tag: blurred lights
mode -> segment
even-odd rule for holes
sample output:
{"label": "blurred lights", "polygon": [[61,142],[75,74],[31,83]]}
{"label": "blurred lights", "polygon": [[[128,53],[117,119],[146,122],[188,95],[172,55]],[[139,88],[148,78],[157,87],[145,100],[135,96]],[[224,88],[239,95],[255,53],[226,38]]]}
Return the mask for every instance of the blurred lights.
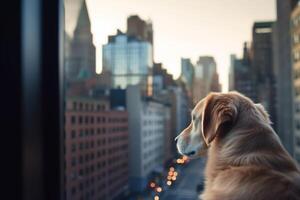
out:
{"label": "blurred lights", "polygon": [[154,200],[159,200],[159,196],[157,195],[155,195],[154,198]]}
{"label": "blurred lights", "polygon": [[167,181],[167,185],[170,186],[172,185],[172,181],[168,180],[170,181]]}
{"label": "blurred lights", "polygon": [[155,187],[155,183],[153,182],[151,182],[150,185],[151,188],[154,188]]}
{"label": "blurred lights", "polygon": [[182,158],[185,162],[186,160],[187,162],[188,158],[187,156],[183,156]]}
{"label": "blurred lights", "polygon": [[160,193],[161,191],[162,193],[162,188],[160,187],[158,187],[157,186],[156,191]]}

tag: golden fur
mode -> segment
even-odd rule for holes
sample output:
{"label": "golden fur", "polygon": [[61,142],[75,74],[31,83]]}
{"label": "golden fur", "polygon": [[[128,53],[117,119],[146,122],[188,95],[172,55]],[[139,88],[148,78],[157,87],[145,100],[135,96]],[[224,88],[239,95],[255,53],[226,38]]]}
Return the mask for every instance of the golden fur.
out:
{"label": "golden fur", "polygon": [[[192,113],[195,116],[191,123],[178,137],[177,145],[180,152],[184,154],[189,149],[197,149],[196,156],[200,156],[206,148],[208,156],[205,171],[205,188],[200,199],[207,200],[293,200],[300,199],[300,172],[298,166],[284,148],[275,132],[271,127],[269,117],[262,105],[253,103],[250,99],[236,92],[230,92],[225,94],[219,93],[212,93],[196,105]],[[197,129],[197,120],[200,121],[201,128]],[[196,138],[196,134],[201,136]],[[201,149],[198,145],[202,145]]]}

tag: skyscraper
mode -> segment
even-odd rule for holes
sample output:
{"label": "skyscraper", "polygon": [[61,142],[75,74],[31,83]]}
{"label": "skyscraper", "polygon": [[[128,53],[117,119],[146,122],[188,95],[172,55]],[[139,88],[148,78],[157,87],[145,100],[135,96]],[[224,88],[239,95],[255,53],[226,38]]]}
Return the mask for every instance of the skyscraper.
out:
{"label": "skyscraper", "polygon": [[198,61],[195,67],[194,73],[193,90],[193,103],[195,104],[200,100],[206,96],[209,92],[213,91],[217,92],[221,90],[221,87],[219,83],[217,71],[217,66],[215,61],[213,57],[211,56],[200,56]]}
{"label": "skyscraper", "polygon": [[278,105],[277,114],[277,124],[278,134],[282,141],[285,147],[292,156],[294,153],[294,141],[293,137],[294,127],[294,122],[292,114],[294,109],[293,98],[293,83],[292,72],[293,70],[291,60],[291,40],[290,19],[291,13],[293,9],[297,4],[298,0],[277,0],[277,19],[275,29],[275,41],[274,39],[275,48],[274,63],[276,71],[277,89],[277,94],[278,98],[277,101]]}
{"label": "skyscraper", "polygon": [[148,77],[151,73],[152,65],[153,67],[152,56],[152,45],[148,41],[144,41],[139,39],[134,36],[129,36],[119,30],[118,30],[117,34],[109,37],[107,44],[103,45],[103,72],[108,71],[112,73],[113,85],[114,88],[120,87],[121,88],[125,88],[129,85],[139,84],[143,91],[147,91],[148,87]]}
{"label": "skyscraper", "polygon": [[150,21],[145,21],[141,19],[138,15],[132,15],[127,18],[127,35],[130,36],[134,36],[139,39],[145,41],[147,41],[153,45],[153,35],[152,22]]}
{"label": "skyscraper", "polygon": [[274,123],[273,125],[276,130],[277,122],[277,112],[276,114],[277,108],[276,88],[275,69],[273,63],[273,28],[274,22],[255,22],[252,31],[252,53],[251,67],[253,71],[253,75],[255,87],[255,92],[257,95],[255,101],[262,103],[270,114],[271,121]]}
{"label": "skyscraper", "polygon": [[245,44],[244,42],[243,58],[239,59],[234,55],[231,56],[232,78],[232,88],[230,89],[240,92],[255,101],[256,101],[255,85],[254,84],[253,72],[251,68],[251,63],[249,57],[249,49],[246,42]]}
{"label": "skyscraper", "polygon": [[187,88],[190,98],[192,98],[192,90],[194,78],[194,67],[190,59],[188,58],[181,58],[181,74],[180,78],[185,84]]}
{"label": "skyscraper", "polygon": [[70,53],[66,65],[66,75],[68,80],[80,79],[84,79],[92,77],[96,74],[96,60],[95,47],[93,43],[93,36],[91,32],[91,26],[87,8],[85,0],[84,2],[83,0],[80,10],[76,26],[70,46]]}

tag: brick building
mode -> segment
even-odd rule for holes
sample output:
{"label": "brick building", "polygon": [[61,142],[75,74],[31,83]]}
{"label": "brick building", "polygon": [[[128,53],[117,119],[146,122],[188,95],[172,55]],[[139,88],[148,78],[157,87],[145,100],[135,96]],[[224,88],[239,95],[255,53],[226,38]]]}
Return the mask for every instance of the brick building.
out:
{"label": "brick building", "polygon": [[128,190],[128,115],[126,110],[111,110],[109,102],[107,98],[97,98],[70,97],[66,99],[65,126],[65,158],[66,166],[65,170],[66,184],[66,199],[99,199],[103,200],[118,199],[122,199]]}

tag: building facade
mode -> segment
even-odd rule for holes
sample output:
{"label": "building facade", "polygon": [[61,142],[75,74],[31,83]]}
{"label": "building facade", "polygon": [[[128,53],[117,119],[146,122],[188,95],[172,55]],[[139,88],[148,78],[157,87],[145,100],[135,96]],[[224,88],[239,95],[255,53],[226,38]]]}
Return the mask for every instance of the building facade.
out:
{"label": "building facade", "polygon": [[293,147],[294,155],[297,161],[300,163],[300,6],[297,6],[292,13],[291,22],[291,26],[292,48],[292,55],[293,71],[293,75],[294,97],[294,124],[295,122],[294,129],[294,133],[293,137],[288,140],[294,141],[293,142]]}
{"label": "building facade", "polygon": [[250,98],[254,101],[257,99],[255,87],[254,77],[251,64],[250,57],[249,53],[250,55],[249,49],[246,43],[244,43],[243,56],[244,57],[240,59],[233,55],[231,56],[232,80],[232,90],[235,90],[241,93]]}
{"label": "building facade", "polygon": [[142,89],[147,90],[148,84],[148,77],[151,72],[153,66],[152,57],[152,46],[149,42],[140,40],[133,36],[129,36],[125,34],[118,30],[117,34],[113,36],[109,36],[108,43],[103,46],[103,71],[107,71],[111,72],[112,76],[112,83],[114,88],[125,88],[129,85],[133,85],[140,84]]}
{"label": "building facade", "polygon": [[164,150],[166,127],[166,120],[169,115],[168,110],[169,108],[165,104],[150,98],[143,97],[138,86],[128,86],[126,96],[127,108],[129,116],[130,148],[130,174],[129,182],[131,191],[136,192],[141,192],[145,190],[152,173],[161,173],[163,169],[163,164],[165,156],[164,154]]}
{"label": "building facade", "polygon": [[79,79],[86,79],[95,76],[96,72],[96,52],[95,47],[93,43],[93,36],[91,32],[91,26],[87,8],[85,0],[84,2],[83,0],[80,10],[75,29],[73,36],[71,39],[70,46],[69,54],[66,60],[66,77],[68,81]]}
{"label": "building facade", "polygon": [[133,36],[141,40],[146,41],[153,45],[153,33],[152,22],[143,20],[137,15],[132,15],[127,18],[127,35],[129,36]]}
{"label": "building facade", "polygon": [[294,108],[293,98],[294,94],[293,89],[293,63],[291,59],[292,56],[291,51],[292,47],[291,47],[293,35],[290,34],[291,32],[290,24],[294,24],[290,21],[292,9],[297,5],[298,0],[277,0],[277,19],[275,29],[275,48],[274,63],[276,71],[277,81],[277,94],[278,98],[277,103],[278,103],[277,116],[277,131],[280,138],[283,144],[290,154],[294,156],[294,130],[295,124],[293,119],[294,117],[289,113],[293,113]]}
{"label": "building facade", "polygon": [[193,89],[194,75],[194,67],[191,61],[191,59],[187,58],[181,58],[181,74],[180,78],[185,84],[189,94],[188,94],[191,99],[193,95],[192,93]]}
{"label": "building facade", "polygon": [[217,71],[217,66],[215,61],[213,57],[209,56],[200,56],[195,67],[194,73],[193,90],[193,103],[195,104],[200,100],[205,97],[210,91],[219,92],[221,91],[221,86],[219,82],[219,79]]}
{"label": "building facade", "polygon": [[276,131],[277,121],[277,106],[276,83],[275,70],[273,62],[273,49],[274,31],[273,33],[274,22],[255,22],[252,31],[252,47],[251,51],[252,57],[251,62],[255,87],[255,92],[257,96],[255,101],[263,104],[267,111],[269,112],[271,120],[273,123],[273,127]]}
{"label": "building facade", "polygon": [[65,170],[66,186],[66,199],[101,199],[106,200],[119,199],[123,199],[128,191],[129,167],[128,161],[129,157],[128,130],[128,115],[126,111],[115,110],[111,110],[109,101],[105,98],[101,99],[77,97],[68,97],[66,100],[65,123],[65,160],[66,166]]}

